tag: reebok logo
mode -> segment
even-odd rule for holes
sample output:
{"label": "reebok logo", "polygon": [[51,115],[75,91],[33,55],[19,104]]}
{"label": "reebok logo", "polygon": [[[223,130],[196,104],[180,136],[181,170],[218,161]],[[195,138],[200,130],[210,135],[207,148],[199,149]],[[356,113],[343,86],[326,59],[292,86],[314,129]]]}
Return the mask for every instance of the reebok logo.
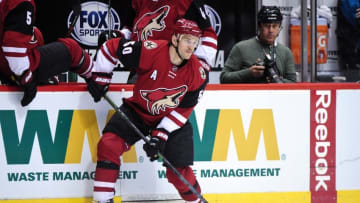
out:
{"label": "reebok logo", "polygon": [[111,80],[110,79],[97,77],[95,80],[96,82],[109,83],[110,83]]}
{"label": "reebok logo", "polygon": [[325,181],[330,181],[330,177],[328,174],[328,163],[327,159],[328,151],[328,147],[330,146],[330,142],[328,140],[328,128],[327,130],[328,113],[327,109],[331,103],[331,96],[330,91],[317,91],[316,94],[320,96],[316,102],[316,107],[315,116],[316,126],[315,130],[316,144],[315,150],[316,160],[315,164],[316,178],[317,183],[315,190],[317,191],[321,189],[328,190],[327,185]]}
{"label": "reebok logo", "polygon": [[336,181],[335,177],[336,171],[336,142],[335,138],[336,126],[336,90],[311,90],[311,97],[310,130],[311,133],[310,142],[310,187],[312,199],[312,203],[318,203],[323,202],[336,203]]}

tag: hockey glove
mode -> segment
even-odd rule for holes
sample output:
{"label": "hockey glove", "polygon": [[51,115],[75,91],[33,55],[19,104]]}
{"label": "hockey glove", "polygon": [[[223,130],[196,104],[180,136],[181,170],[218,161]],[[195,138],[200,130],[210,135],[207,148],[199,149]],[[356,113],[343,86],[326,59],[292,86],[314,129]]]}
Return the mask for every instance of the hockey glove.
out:
{"label": "hockey glove", "polygon": [[23,87],[24,93],[23,97],[21,101],[21,105],[23,106],[27,106],[35,97],[37,93],[37,84],[34,78],[34,73],[30,71],[32,70],[27,69],[29,70],[24,71],[22,75],[20,76],[19,81],[20,85]]}
{"label": "hockey glove", "polygon": [[145,143],[143,146],[143,148],[150,160],[151,161],[157,160],[159,157],[158,153],[160,152],[163,153],[165,149],[167,138],[168,140],[168,132],[167,132],[163,129],[154,129],[151,133],[151,137],[149,143]]}
{"label": "hockey glove", "polygon": [[87,84],[87,88],[89,92],[92,96],[93,97],[95,102],[96,102],[100,101],[101,97],[105,95],[108,90],[110,82],[112,77],[112,73],[105,73],[97,72],[93,72],[91,77],[87,79],[86,80]]}

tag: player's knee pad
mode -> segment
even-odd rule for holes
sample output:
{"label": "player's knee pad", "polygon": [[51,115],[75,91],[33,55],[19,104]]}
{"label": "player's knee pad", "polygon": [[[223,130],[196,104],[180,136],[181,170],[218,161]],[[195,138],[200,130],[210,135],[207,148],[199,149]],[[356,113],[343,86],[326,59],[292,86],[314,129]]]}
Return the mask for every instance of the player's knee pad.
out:
{"label": "player's knee pad", "polygon": [[[167,178],[170,183],[172,183],[179,193],[182,198],[187,201],[193,201],[198,199],[198,198],[188,187],[188,186],[184,183],[180,179],[171,169],[167,168],[166,173]],[[200,193],[201,193],[201,191],[200,187],[192,170],[190,166],[182,168],[177,168],[177,169],[182,176]]]}
{"label": "player's knee pad", "polygon": [[97,146],[97,153],[98,161],[108,161],[118,165],[120,165],[120,158],[119,158],[122,154],[130,149],[130,148],[125,142],[122,138],[113,133],[109,132],[105,132],[107,133],[104,133],[99,142]]}

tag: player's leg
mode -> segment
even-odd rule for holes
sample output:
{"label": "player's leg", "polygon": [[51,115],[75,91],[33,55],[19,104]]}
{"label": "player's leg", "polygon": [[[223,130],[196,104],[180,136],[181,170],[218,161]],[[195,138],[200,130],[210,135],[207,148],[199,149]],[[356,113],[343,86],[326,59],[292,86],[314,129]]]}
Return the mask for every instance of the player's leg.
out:
{"label": "player's leg", "polygon": [[[37,69],[32,72],[27,72],[31,74],[33,79],[29,82],[27,84],[24,88],[24,96],[21,102],[22,105],[25,106],[29,104],[35,97],[37,92],[37,86],[39,83],[47,81],[51,77],[60,73],[64,72],[70,68],[71,62],[71,56],[67,48],[62,43],[58,42],[53,42],[55,43],[51,43],[37,47],[37,49],[40,56],[39,64],[37,67]],[[25,78],[27,77],[22,77]]]}
{"label": "player's leg", "polygon": [[38,49],[41,55],[40,60],[40,64],[38,70],[38,76],[40,81],[45,80],[55,75],[69,71],[75,72],[81,76],[86,78],[90,77],[93,64],[91,57],[82,49],[76,41],[70,38],[61,38],[56,42],[50,43],[46,45],[38,47]]}
{"label": "player's leg", "polygon": [[[120,156],[129,149],[131,145],[132,145],[140,139],[136,134],[132,128],[115,113],[109,121],[105,127],[103,131],[103,135],[100,140],[98,144],[98,160],[96,168],[95,176],[94,189],[94,200],[98,202],[106,202],[111,200],[114,196],[115,188],[115,184],[118,176],[121,163],[120,162]],[[123,104],[120,108],[129,118],[143,133],[148,132],[148,128],[136,113],[126,105]]]}
{"label": "player's leg", "polygon": [[78,73],[81,77],[90,77],[93,64],[91,59],[89,55],[72,39],[68,38],[59,39],[59,41],[50,43],[42,46],[36,47],[40,55],[40,61],[38,67],[34,72],[32,77],[35,78],[24,88],[24,96],[21,103],[24,106],[28,105],[34,98],[36,95],[37,89],[37,85],[42,82],[46,82],[50,78],[64,72],[71,71]]}
{"label": "player's leg", "polygon": [[68,49],[71,55],[71,66],[70,71],[71,71],[78,74],[79,75],[84,78],[88,78],[91,76],[91,72],[93,67],[93,63],[92,59],[87,52],[84,51],[79,45],[76,41],[70,38],[61,38],[57,40],[64,44]]}
{"label": "player's leg", "polygon": [[[182,199],[186,201],[188,203],[200,203],[201,201],[197,196],[197,195],[192,192],[178,177],[173,171],[168,168],[167,167],[166,174],[167,178],[170,183],[172,183],[177,190]],[[183,177],[201,194],[201,189],[199,183],[198,183],[194,174],[191,167],[187,165],[187,167],[176,168]]]}
{"label": "player's leg", "polygon": [[67,71],[70,69],[72,57],[68,49],[63,43],[59,42],[54,42],[41,46],[37,48],[40,53],[40,62],[37,70],[36,71],[36,79],[38,82],[42,82],[46,81],[51,77]]}
{"label": "player's leg", "polygon": [[[194,152],[193,151],[193,130],[191,125],[188,121],[182,128],[170,134],[167,142],[165,151],[164,155],[169,161],[197,191],[201,194],[200,186],[198,183],[190,165],[194,164],[193,163]],[[184,201],[191,203],[193,202],[196,203],[200,202],[200,200],[178,177],[172,170],[167,167],[166,174],[168,181],[173,184]]]}
{"label": "player's leg", "polygon": [[122,138],[111,132],[105,132],[102,136],[98,144],[97,149],[97,162],[95,175],[94,188],[94,200],[101,202],[105,202],[109,200],[113,199],[115,190],[115,184],[119,173],[120,165],[120,157],[124,152],[129,150],[129,147]]}

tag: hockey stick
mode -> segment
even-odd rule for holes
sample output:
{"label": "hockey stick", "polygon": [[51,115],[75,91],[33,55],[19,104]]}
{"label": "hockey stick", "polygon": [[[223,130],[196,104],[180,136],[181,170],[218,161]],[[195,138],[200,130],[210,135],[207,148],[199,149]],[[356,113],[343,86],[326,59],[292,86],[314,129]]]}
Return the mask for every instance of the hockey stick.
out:
{"label": "hockey stick", "polygon": [[68,29],[68,31],[66,37],[70,37],[72,32],[79,17],[81,12],[81,5],[80,0],[74,0],[72,7],[73,12],[74,16]]}
{"label": "hockey stick", "polygon": [[[105,35],[105,39],[104,43],[108,40],[112,38],[111,31],[111,20],[112,22],[111,17],[111,0],[109,0],[108,3],[108,12],[107,10],[108,14],[108,35]],[[97,57],[98,52],[101,46],[101,44],[99,42],[100,40],[99,39],[100,35],[99,34],[98,40],[98,45],[95,52],[93,59],[95,60]]]}
{"label": "hockey stick", "polygon": [[[145,143],[150,144],[150,142],[148,138],[136,127],[134,123],[132,123],[125,113],[123,113],[111,99],[105,94],[103,97],[114,109],[119,116],[138,134],[141,138],[141,139],[145,141]],[[204,203],[208,203],[200,193],[183,177],[178,171],[164,156],[160,151],[158,154],[158,155],[163,161],[167,167],[168,166],[171,169],[186,186]]]}
{"label": "hockey stick", "polygon": [[[66,35],[66,38],[70,38],[71,37],[71,33],[73,32],[75,25],[80,15],[81,10],[81,6],[80,4],[76,6],[79,6],[73,9],[74,17],[68,29],[68,31]],[[69,71],[68,74],[68,81],[71,82],[77,81],[77,77],[75,73]]]}
{"label": "hockey stick", "polygon": [[[77,22],[79,17],[81,13],[81,4],[80,0],[72,0],[72,5],[71,5],[73,13],[73,18],[67,31],[66,38],[70,38],[73,31],[75,27],[76,22]],[[77,76],[74,72],[68,71],[67,77],[67,81],[70,82],[76,82],[77,80]]]}
{"label": "hockey stick", "polygon": [[111,39],[111,28],[112,30],[111,25],[111,20],[112,22],[111,15],[111,0],[109,0],[108,3],[108,31],[109,33],[108,40]]}
{"label": "hockey stick", "polygon": [[67,33],[66,37],[70,37],[72,32],[73,32],[73,30],[77,21],[79,17],[79,15],[76,15],[70,25]]}

